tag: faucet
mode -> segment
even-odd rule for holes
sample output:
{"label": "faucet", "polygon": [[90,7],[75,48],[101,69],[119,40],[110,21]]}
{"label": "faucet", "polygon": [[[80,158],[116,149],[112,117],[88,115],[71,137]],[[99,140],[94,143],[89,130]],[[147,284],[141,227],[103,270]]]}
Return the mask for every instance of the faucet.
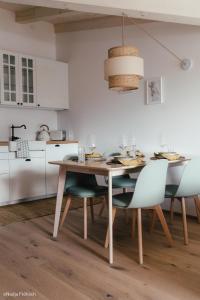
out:
{"label": "faucet", "polygon": [[27,129],[26,125],[22,124],[24,125],[19,126],[15,126],[13,124],[11,127],[11,141],[14,141],[19,139],[19,137],[15,137],[14,134],[14,129],[18,128],[22,128]]}

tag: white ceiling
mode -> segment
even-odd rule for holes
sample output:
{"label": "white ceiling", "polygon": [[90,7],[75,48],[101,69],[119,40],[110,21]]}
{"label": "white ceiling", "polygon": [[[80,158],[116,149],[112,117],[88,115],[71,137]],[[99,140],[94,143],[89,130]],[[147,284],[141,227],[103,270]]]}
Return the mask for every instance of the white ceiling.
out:
{"label": "white ceiling", "polygon": [[[100,14],[83,11],[78,11],[65,9],[58,9],[27,5],[23,4],[9,3],[4,1],[0,1],[0,8],[6,9],[15,12],[16,16],[16,22],[23,23],[31,23],[41,21],[45,21],[54,24],[55,30],[56,32],[77,31],[88,29],[103,28],[117,26],[121,26],[121,17],[117,16],[110,16],[106,14]],[[134,22],[144,23],[148,22],[146,20],[140,19],[139,20],[133,19]],[[128,19],[126,24],[133,24]],[[22,1],[23,3],[26,1]]]}

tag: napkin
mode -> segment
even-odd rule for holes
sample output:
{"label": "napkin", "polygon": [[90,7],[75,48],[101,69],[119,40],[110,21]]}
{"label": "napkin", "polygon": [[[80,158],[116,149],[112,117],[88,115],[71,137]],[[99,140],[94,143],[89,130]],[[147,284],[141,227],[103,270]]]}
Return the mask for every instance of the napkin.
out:
{"label": "napkin", "polygon": [[88,153],[85,155],[87,159],[88,158],[101,158],[102,156],[102,154],[97,152],[92,152],[94,153]]}
{"label": "napkin", "polygon": [[131,166],[136,167],[141,165],[145,163],[144,162],[142,159],[118,159],[120,163],[124,165],[125,166]]}
{"label": "napkin", "polygon": [[170,153],[166,152],[157,152],[159,153],[154,153],[155,160],[156,159],[160,159],[164,158],[169,160],[170,161],[178,160],[183,157],[179,154],[174,152],[175,153],[169,152]]}
{"label": "napkin", "polygon": [[167,160],[172,161],[180,159],[182,157],[178,154],[176,153],[172,154],[164,153],[162,155],[163,158],[169,159]]}

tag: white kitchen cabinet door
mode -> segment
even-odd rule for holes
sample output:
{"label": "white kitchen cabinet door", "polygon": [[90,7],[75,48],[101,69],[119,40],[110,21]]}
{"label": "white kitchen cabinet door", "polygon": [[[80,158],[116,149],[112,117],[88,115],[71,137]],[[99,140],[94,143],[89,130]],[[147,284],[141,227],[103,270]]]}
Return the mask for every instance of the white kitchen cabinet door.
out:
{"label": "white kitchen cabinet door", "polygon": [[46,189],[47,195],[56,194],[57,192],[58,177],[59,171],[59,167],[48,163],[50,161],[63,160],[65,157],[73,155],[77,155],[78,151],[78,144],[76,143],[72,144],[67,144],[51,145],[47,145],[46,152]]}
{"label": "white kitchen cabinet door", "polygon": [[0,67],[1,73],[0,71],[1,85],[1,104],[18,106],[20,105],[19,100],[19,83],[18,68],[19,64],[18,55],[14,54],[15,53],[5,51],[1,51],[0,54]]}
{"label": "white kitchen cabinet door", "polygon": [[46,191],[45,188],[45,158],[31,157],[30,160],[24,159],[16,159],[10,160],[10,185],[11,201],[17,200],[37,197],[44,196]]}
{"label": "white kitchen cabinet door", "polygon": [[20,55],[19,58],[19,72],[20,92],[20,105],[24,106],[25,107],[35,107],[36,105],[36,73],[35,62],[35,58],[30,56],[24,55]]}
{"label": "white kitchen cabinet door", "polygon": [[9,189],[9,173],[1,173],[0,171],[0,205],[2,205],[9,202],[10,198]]}
{"label": "white kitchen cabinet door", "polygon": [[[4,205],[2,204],[9,202],[10,195],[9,192],[9,166],[8,161],[7,159],[3,159],[1,160],[0,161],[0,205]],[[3,154],[7,155],[6,154],[8,153],[1,153],[3,157]]]}
{"label": "white kitchen cabinet door", "polygon": [[48,59],[40,58],[36,58],[36,67],[37,95],[37,106],[43,108],[47,108],[61,110],[69,108],[68,85],[68,64]]}

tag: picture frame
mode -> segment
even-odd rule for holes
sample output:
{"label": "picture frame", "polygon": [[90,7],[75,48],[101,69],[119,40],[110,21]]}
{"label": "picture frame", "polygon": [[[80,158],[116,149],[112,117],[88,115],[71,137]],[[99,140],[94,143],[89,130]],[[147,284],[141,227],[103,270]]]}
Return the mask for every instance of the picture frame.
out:
{"label": "picture frame", "polygon": [[162,77],[154,77],[147,80],[146,81],[146,104],[149,105],[160,104],[164,103],[163,94],[163,82]]}

